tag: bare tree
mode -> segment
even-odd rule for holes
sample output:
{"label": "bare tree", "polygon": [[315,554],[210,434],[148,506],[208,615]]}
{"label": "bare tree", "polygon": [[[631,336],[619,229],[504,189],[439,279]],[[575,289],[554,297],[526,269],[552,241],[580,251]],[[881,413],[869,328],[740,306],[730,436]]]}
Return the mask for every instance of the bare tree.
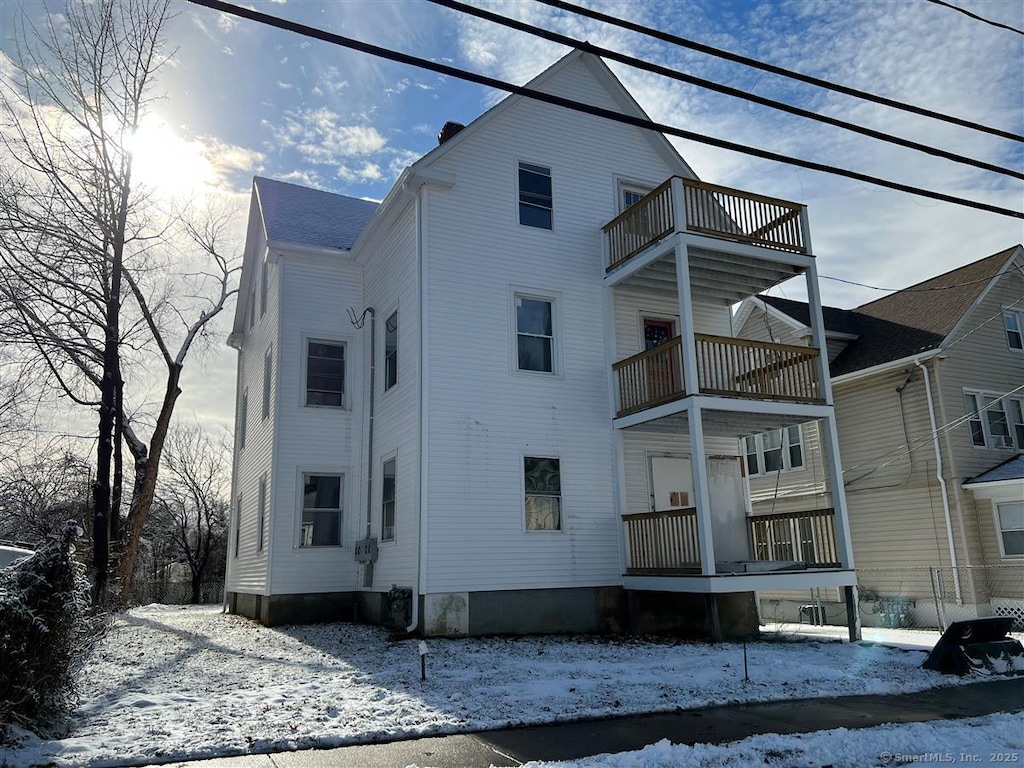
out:
{"label": "bare tree", "polygon": [[[221,253],[224,215],[210,215],[197,225],[161,210],[152,191],[140,186],[133,177],[132,138],[151,105],[154,76],[169,58],[162,47],[170,0],[69,0],[64,15],[51,14],[42,28],[24,21],[12,72],[0,76],[0,341],[19,346],[43,365],[49,385],[69,402],[98,412],[96,475],[93,485],[94,583],[97,599],[105,593],[110,539],[120,539],[121,601],[127,601],[139,537],[153,501],[163,447],[180,389],[180,377],[187,357],[197,339],[233,294],[236,261]],[[120,448],[127,445],[135,466],[126,525],[119,530],[122,467]],[[163,378],[155,404],[147,399],[153,376]],[[187,241],[196,253],[181,253]],[[178,264],[200,265],[185,272]]]}
{"label": "bare tree", "polygon": [[64,530],[70,519],[82,526],[89,516],[89,483],[91,468],[85,460],[70,453],[52,455],[40,455],[27,460],[11,462],[0,475],[0,539],[33,545],[37,545]]}
{"label": "bare tree", "polygon": [[165,447],[165,469],[146,529],[170,539],[172,555],[188,564],[191,577],[191,603],[200,603],[202,583],[207,580],[213,567],[221,563],[228,530],[230,449],[226,444],[216,444],[195,425],[172,428]]}

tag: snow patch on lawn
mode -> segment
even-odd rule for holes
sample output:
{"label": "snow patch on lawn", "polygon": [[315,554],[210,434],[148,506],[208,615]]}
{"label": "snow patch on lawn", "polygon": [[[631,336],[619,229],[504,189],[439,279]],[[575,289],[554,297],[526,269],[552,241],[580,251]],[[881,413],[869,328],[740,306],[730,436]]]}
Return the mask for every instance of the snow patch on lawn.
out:
{"label": "snow patch on lawn", "polygon": [[870,693],[896,694],[961,682],[920,668],[925,652],[821,640],[748,643],[749,680],[744,679],[743,647],[739,644],[701,644],[652,639],[571,637],[475,638],[428,641],[428,680],[421,681],[417,640],[392,641],[381,628],[341,623],[268,629],[241,617],[221,614],[219,607],[177,608],[146,606],[121,615],[95,650],[83,673],[81,701],[62,740],[26,738],[19,749],[0,751],[0,757],[17,766],[52,761],[62,766],[120,764],[334,746],[512,726],[743,702]]}

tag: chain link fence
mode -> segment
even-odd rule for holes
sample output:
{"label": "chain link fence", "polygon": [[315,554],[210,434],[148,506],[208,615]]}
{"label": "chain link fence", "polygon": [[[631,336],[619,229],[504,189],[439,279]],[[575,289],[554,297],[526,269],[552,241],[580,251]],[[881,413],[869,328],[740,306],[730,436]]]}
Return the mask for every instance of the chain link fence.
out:
{"label": "chain link fence", "polygon": [[[174,605],[182,605],[191,603],[192,593],[192,581],[142,581],[135,579],[132,584],[132,604],[143,605],[154,603]],[[210,604],[222,603],[224,595],[224,580],[202,582],[200,588],[199,603]]]}
{"label": "chain link fence", "polygon": [[[922,629],[946,629],[952,622],[987,616],[1004,616],[1014,619],[1013,631],[1024,631],[1024,563],[1017,565],[998,565],[959,567],[857,568],[860,620],[864,627]],[[846,626],[846,609],[841,588],[818,588],[806,592],[760,593],[761,619],[766,622],[819,624]]]}

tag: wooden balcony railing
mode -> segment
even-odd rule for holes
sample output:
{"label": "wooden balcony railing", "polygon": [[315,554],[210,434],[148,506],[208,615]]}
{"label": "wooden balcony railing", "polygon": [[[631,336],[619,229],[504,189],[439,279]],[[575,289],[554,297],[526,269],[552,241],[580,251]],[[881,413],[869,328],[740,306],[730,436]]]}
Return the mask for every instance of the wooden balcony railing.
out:
{"label": "wooden balcony railing", "polygon": [[608,241],[608,271],[623,264],[639,252],[677,230],[701,233],[774,249],[800,253],[807,253],[806,243],[800,215],[804,207],[799,204],[693,180],[681,178],[686,222],[675,222],[671,178],[628,208],[603,227]]}
{"label": "wooden balcony railing", "polygon": [[817,363],[819,352],[816,348],[777,344],[736,338],[695,334],[699,386],[702,393],[763,399],[774,399],[807,402],[822,402]]}
{"label": "wooden balcony railing", "polygon": [[[820,351],[814,348],[776,344],[735,338],[695,334],[699,391],[704,394],[813,403],[823,403],[816,361]],[[613,364],[612,368],[617,378],[619,397],[617,416],[621,417],[678,399],[686,395],[683,374],[681,337],[676,337],[667,342]]]}
{"label": "wooden balcony railing", "polygon": [[835,529],[835,510],[830,508],[803,512],[784,513],[753,516],[749,518],[751,541],[754,559],[758,561],[788,561],[803,562],[810,568],[841,568]]}
{"label": "wooden balcony railing", "polygon": [[616,363],[612,367],[618,379],[619,399],[618,415],[622,416],[680,398],[684,394],[681,359],[681,337],[675,337],[667,342]]}
{"label": "wooden balcony railing", "polygon": [[634,574],[641,573],[646,574],[701,571],[696,508],[690,507],[667,511],[638,513],[623,515],[627,535],[628,549],[627,571]]}

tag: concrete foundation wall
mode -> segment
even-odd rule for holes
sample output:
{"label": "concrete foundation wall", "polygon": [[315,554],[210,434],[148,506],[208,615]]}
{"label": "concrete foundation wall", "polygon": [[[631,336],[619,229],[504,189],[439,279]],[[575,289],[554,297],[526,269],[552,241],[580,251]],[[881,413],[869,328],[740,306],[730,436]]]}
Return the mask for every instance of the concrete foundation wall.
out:
{"label": "concrete foundation wall", "polygon": [[354,595],[350,592],[342,592],[264,596],[245,593],[228,592],[228,599],[230,612],[251,618],[267,626],[277,626],[289,624],[303,624],[339,621],[351,621],[354,617]]}
{"label": "concrete foundation wall", "polygon": [[733,640],[757,637],[759,630],[757,607],[754,593],[738,593],[711,595],[690,593],[648,592],[635,591],[629,593],[629,614],[631,631],[640,634],[669,634],[701,640],[713,639],[716,634],[713,623],[713,616],[716,611],[721,640]]}

